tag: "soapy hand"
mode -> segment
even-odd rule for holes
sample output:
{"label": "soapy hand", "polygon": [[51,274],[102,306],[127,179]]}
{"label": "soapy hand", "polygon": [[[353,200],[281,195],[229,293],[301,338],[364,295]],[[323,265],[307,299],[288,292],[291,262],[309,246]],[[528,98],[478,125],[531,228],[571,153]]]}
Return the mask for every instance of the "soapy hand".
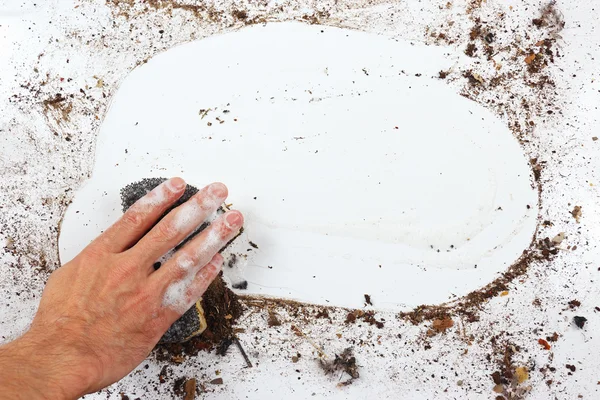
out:
{"label": "soapy hand", "polygon": [[113,225],[85,248],[79,255],[52,274],[43,293],[39,308],[29,330],[20,338],[0,348],[0,399],[73,399],[112,384],[126,375],[145,359],[169,326],[197,301],[220,272],[224,260],[217,252],[239,232],[244,220],[240,212],[230,211],[222,215],[180,250],[156,272],[153,263],[182,241],[209,217],[226,199],[228,192],[224,184],[214,183],[202,189],[188,201],[172,211],[157,224],[157,220],[183,195],[186,185],[181,178],[172,178],[157,187],[137,202]]}

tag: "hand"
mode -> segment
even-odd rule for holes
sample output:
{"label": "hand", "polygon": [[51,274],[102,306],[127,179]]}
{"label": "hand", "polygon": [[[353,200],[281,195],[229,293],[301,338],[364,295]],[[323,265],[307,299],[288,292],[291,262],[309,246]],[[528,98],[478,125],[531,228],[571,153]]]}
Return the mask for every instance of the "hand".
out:
{"label": "hand", "polygon": [[14,342],[0,348],[0,398],[22,399],[73,399],[112,384],[126,375],[144,360],[170,325],[197,301],[221,270],[223,259],[217,252],[237,234],[243,223],[241,212],[230,211],[222,215],[200,234],[188,243],[156,272],[152,264],[183,240],[223,203],[227,196],[227,189],[223,184],[214,183],[206,187],[153,226],[168,208],[183,195],[186,184],[181,178],[173,178],[161,184],[137,202],[113,225],[90,244],[74,259],[57,270],[50,276],[37,313],[28,332]]}

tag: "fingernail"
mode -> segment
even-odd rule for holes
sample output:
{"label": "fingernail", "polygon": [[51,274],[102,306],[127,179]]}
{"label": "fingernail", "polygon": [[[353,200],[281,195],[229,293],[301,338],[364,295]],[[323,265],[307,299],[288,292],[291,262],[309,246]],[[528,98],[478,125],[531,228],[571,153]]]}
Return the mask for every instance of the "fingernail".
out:
{"label": "fingernail", "polygon": [[174,178],[172,178],[169,182],[169,184],[173,190],[178,191],[179,191],[185,188],[186,184],[186,182],[182,179],[178,177]]}
{"label": "fingernail", "polygon": [[242,217],[241,213],[237,212],[233,211],[235,212],[229,212],[226,217],[227,222],[232,228],[236,228],[242,225],[243,218]]}
{"label": "fingernail", "polygon": [[224,198],[227,197],[228,191],[227,187],[222,183],[218,182],[209,185],[209,189],[210,193],[220,198]]}

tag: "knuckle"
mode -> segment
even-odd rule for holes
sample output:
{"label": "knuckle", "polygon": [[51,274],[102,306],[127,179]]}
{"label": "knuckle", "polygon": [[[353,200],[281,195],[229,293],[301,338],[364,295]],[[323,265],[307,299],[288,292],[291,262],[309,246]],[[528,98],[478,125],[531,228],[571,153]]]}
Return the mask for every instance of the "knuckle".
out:
{"label": "knuckle", "polygon": [[131,227],[135,227],[140,226],[143,220],[141,213],[133,210],[129,210],[124,214],[122,218],[122,222],[127,226]]}

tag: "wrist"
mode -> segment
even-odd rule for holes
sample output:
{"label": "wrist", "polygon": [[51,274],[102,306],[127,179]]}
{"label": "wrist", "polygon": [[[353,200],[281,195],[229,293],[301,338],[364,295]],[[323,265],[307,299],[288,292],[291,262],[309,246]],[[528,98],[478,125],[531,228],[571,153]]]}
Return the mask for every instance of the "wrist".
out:
{"label": "wrist", "polygon": [[0,347],[0,393],[7,398],[16,399],[50,399],[67,400],[76,399],[88,392],[89,384],[89,377],[84,369],[77,365],[77,360],[68,349],[61,349],[57,344],[58,340],[48,340],[28,332],[19,339]]}

